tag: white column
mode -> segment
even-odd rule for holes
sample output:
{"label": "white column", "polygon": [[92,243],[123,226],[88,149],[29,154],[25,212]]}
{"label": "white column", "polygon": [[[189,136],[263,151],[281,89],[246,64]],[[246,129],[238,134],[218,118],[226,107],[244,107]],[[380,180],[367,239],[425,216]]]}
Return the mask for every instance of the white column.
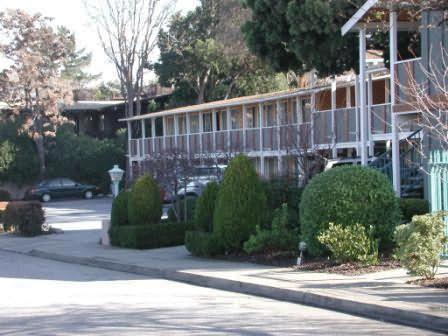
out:
{"label": "white column", "polygon": [[155,137],[156,133],[155,126],[155,118],[152,118],[151,121],[151,129],[152,143],[153,151],[155,154]]}
{"label": "white column", "polygon": [[356,108],[355,115],[355,128],[356,132],[357,152],[357,156],[360,156],[360,147],[361,149],[360,142],[360,127],[359,123],[360,111],[360,98],[359,100],[360,92],[360,87],[359,76],[355,76],[355,104]]}
{"label": "white column", "polygon": [[178,149],[178,145],[179,127],[179,121],[178,119],[179,115],[174,115],[174,132],[175,146],[177,151]]}
{"label": "white column", "polygon": [[332,133],[331,138],[332,136],[332,155],[333,159],[337,158],[336,137],[336,114],[335,116],[337,106],[336,97],[337,86],[336,77],[332,77],[331,88],[331,122],[332,128],[331,126]]}
{"label": "white column", "polygon": [[399,146],[400,146],[398,118],[394,112],[394,106],[396,102],[396,86],[395,81],[396,77],[395,70],[395,66],[397,59],[397,13],[393,11],[390,14],[390,32],[389,30],[390,38],[390,92],[392,123],[392,150],[393,186],[397,196],[401,196],[401,185],[400,162],[400,151]]}
{"label": "white column", "polygon": [[199,137],[200,151],[201,155],[203,151],[203,146],[202,135],[204,131],[203,124],[203,111],[199,112]]}
{"label": "white column", "polygon": [[245,154],[246,152],[246,147],[247,149],[246,142],[246,138],[247,120],[247,106],[245,105],[243,105],[242,110],[243,116],[242,114],[243,131],[242,130],[243,136],[243,144],[242,149]]}
{"label": "white column", "polygon": [[366,31],[364,28],[359,30],[359,60],[360,74],[359,76],[360,80],[359,101],[360,105],[360,109],[361,147],[361,153],[360,151],[361,159],[361,165],[366,166],[368,161],[367,144],[367,110],[366,87]]}
{"label": "white column", "polygon": [[263,146],[263,139],[264,113],[264,108],[263,103],[259,103],[259,117],[260,137],[260,175],[264,177],[265,175],[264,153]]}
{"label": "white column", "polygon": [[300,151],[300,141],[301,137],[300,132],[300,126],[303,122],[302,110],[301,105],[301,101],[300,96],[297,96],[296,99],[296,109],[295,114],[296,112],[297,128],[296,144],[297,145],[293,146],[295,150]]}
{"label": "white column", "polygon": [[350,86],[348,87],[346,87],[346,107],[349,108],[351,107],[351,90]]}
{"label": "white column", "polygon": [[372,115],[373,95],[373,85],[372,74],[369,74],[368,79],[368,121],[367,125],[369,144],[369,156],[373,157],[374,155],[374,144],[372,130]]}
{"label": "white column", "polygon": [[166,117],[162,117],[162,121],[163,135],[163,150],[166,151],[166,146],[167,148],[166,143],[167,132],[166,121]]}
{"label": "white column", "polygon": [[133,178],[133,170],[131,157],[132,157],[131,153],[131,149],[132,131],[131,122],[129,121],[127,122],[128,138],[128,169],[129,179],[132,180]]}
{"label": "white column", "polygon": [[227,141],[227,145],[228,151],[230,154],[231,150],[231,125],[232,127],[231,118],[231,111],[229,106],[226,110],[227,118],[227,136],[228,134]]}
{"label": "white column", "polygon": [[279,174],[281,175],[282,169],[282,162],[283,164],[281,157],[281,145],[280,147],[281,140],[281,136],[280,132],[281,128],[281,122],[280,109],[281,103],[278,99],[276,102],[276,121],[277,125],[276,132],[277,142],[278,148],[277,153],[278,151],[277,158],[278,156],[277,163],[277,169]]}
{"label": "white column", "polygon": [[309,145],[312,147],[310,148],[314,148],[314,129],[315,125],[314,120],[314,115],[316,111],[316,94],[314,90],[313,93],[311,95],[311,117],[310,115],[311,130],[310,134],[311,138],[309,142]]}
{"label": "white column", "polygon": [[146,156],[146,152],[145,148],[146,146],[145,142],[146,134],[145,123],[145,119],[142,119],[141,122],[141,135],[142,147],[141,145],[142,151],[141,156],[144,157]]}
{"label": "white column", "polygon": [[214,110],[212,112],[212,121],[213,139],[213,150],[216,154],[216,141],[217,123],[217,112],[218,111]]}
{"label": "white column", "polygon": [[190,120],[190,114],[188,113],[185,114],[186,126],[186,135],[187,149],[187,153],[190,154]]}

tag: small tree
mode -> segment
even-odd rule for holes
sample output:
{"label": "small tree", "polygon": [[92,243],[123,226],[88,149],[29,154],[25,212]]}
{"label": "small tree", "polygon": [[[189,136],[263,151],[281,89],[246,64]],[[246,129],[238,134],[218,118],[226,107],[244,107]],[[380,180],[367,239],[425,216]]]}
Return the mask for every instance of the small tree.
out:
{"label": "small tree", "polygon": [[202,194],[197,201],[195,212],[194,220],[196,229],[207,232],[212,232],[213,224],[213,217],[215,209],[216,200],[218,195],[219,190],[219,186],[216,182],[212,182],[207,185]]}
{"label": "small tree", "polygon": [[444,232],[445,226],[443,219],[444,214],[437,214],[435,215],[430,215],[414,216],[411,223],[397,227],[395,234],[395,240],[398,246],[396,250],[396,257],[404,267],[406,267],[412,274],[424,277],[431,280],[436,274],[441,261],[440,256],[444,246],[446,239]]}
{"label": "small tree", "polygon": [[160,222],[162,214],[162,205],[160,191],[154,179],[149,175],[144,175],[137,180],[131,190],[128,203],[128,214],[130,225],[141,225],[156,224]]}
{"label": "small tree", "polygon": [[248,158],[243,155],[237,155],[230,163],[225,172],[223,182],[219,191],[214,216],[214,230],[228,252],[233,252],[241,250],[243,244],[255,230],[256,226],[262,224],[264,216],[264,210],[266,206],[266,199],[263,188],[256,173],[251,164]]}

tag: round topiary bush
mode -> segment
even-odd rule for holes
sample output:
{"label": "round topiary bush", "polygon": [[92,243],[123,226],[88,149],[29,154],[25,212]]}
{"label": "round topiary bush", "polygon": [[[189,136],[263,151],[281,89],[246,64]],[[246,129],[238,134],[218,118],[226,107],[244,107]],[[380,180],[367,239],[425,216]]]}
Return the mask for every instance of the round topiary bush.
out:
{"label": "round topiary bush", "polygon": [[398,202],[388,178],[383,174],[371,168],[355,166],[337,167],[314,177],[304,190],[300,204],[301,233],[303,238],[308,243],[308,251],[313,255],[322,255],[325,250],[323,245],[318,241],[317,237],[328,228],[330,222],[345,226],[359,224],[363,225],[368,229],[373,226],[373,238],[378,239],[379,246],[383,251],[391,249],[394,229],[400,222],[401,215]]}
{"label": "round topiary bush", "polygon": [[218,194],[219,190],[219,186],[216,182],[212,182],[207,184],[202,194],[198,199],[196,205],[194,217],[195,229],[206,232],[212,232],[213,224],[213,217],[215,209],[216,201]]}
{"label": "round topiary bush", "polygon": [[223,181],[219,191],[214,214],[214,224],[213,228],[218,238],[227,252],[233,252],[241,250],[244,242],[249,238],[250,234],[254,233],[257,225],[261,225],[263,221],[266,207],[266,199],[263,188],[255,171],[247,157],[240,155],[232,160],[225,172]]}
{"label": "round topiary bush", "polygon": [[128,203],[128,217],[130,225],[141,225],[156,224],[161,221],[162,211],[162,203],[159,189],[154,179],[148,175],[144,175],[137,180],[130,191]]}
{"label": "round topiary bush", "polygon": [[128,205],[129,191],[121,191],[113,201],[112,205],[111,216],[111,226],[124,226],[129,224],[128,217]]}

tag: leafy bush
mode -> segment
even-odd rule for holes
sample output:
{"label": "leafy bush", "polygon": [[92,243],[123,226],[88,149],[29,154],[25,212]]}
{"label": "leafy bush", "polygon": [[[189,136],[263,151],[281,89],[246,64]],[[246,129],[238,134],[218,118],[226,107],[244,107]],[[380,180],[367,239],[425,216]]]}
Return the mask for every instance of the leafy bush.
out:
{"label": "leafy bush", "polygon": [[274,217],[272,222],[272,226],[270,230],[261,229],[258,225],[256,229],[256,233],[250,236],[249,240],[244,243],[244,249],[246,253],[251,254],[261,253],[266,254],[272,254],[278,252],[289,252],[297,250],[298,242],[298,236],[296,231],[290,230],[287,228],[289,220],[288,209],[287,204],[283,204],[281,208],[277,209],[274,213]]}
{"label": "leafy bush", "polygon": [[150,249],[183,245],[185,237],[185,233],[191,226],[191,224],[181,223],[163,223],[150,225],[126,226],[110,226],[109,235],[112,245],[120,247],[138,249]]}
{"label": "leafy bush", "polygon": [[11,196],[9,192],[6,190],[0,189],[0,202],[7,202],[11,200]]}
{"label": "leafy bush", "polygon": [[[184,198],[176,201],[175,201],[169,209],[168,212],[168,217],[169,221],[185,221],[189,222],[192,221],[195,213],[195,209],[197,200],[197,198],[192,196],[188,196]],[[184,214],[186,209],[186,215]]]}
{"label": "leafy bush", "polygon": [[202,194],[198,199],[195,209],[194,218],[195,228],[200,231],[208,232],[212,232],[213,226],[213,217],[215,209],[216,201],[218,195],[219,189],[219,185],[215,182],[207,184]]}
{"label": "leafy bush", "polygon": [[224,178],[219,191],[214,216],[214,231],[227,252],[232,252],[241,250],[243,244],[255,230],[257,226],[262,224],[264,218],[266,205],[266,197],[259,179],[248,158],[242,155],[237,155],[230,163],[224,174]]}
{"label": "leafy bush", "polygon": [[414,215],[422,215],[426,214],[430,212],[429,206],[429,202],[427,200],[421,199],[405,198],[407,199],[399,199],[399,203],[402,214],[403,217],[402,217],[405,223],[409,223]]}
{"label": "leafy bush", "polygon": [[130,192],[128,199],[128,217],[130,225],[136,226],[141,225],[157,224],[161,221],[162,211],[162,203],[159,189],[154,179],[150,175],[145,175],[137,179]]}
{"label": "leafy bush", "polygon": [[299,205],[301,196],[303,189],[299,187],[297,179],[285,177],[279,177],[263,182],[266,196],[267,198],[267,208],[269,212],[266,218],[268,226],[269,227],[272,221],[275,210],[281,207],[285,202],[288,207],[288,227],[292,229],[299,227]]}
{"label": "leafy bush", "polygon": [[36,236],[42,233],[42,225],[44,224],[45,220],[44,212],[40,203],[34,201],[30,202],[9,202],[4,213],[4,227],[6,231],[12,229],[17,233],[24,236],[31,237]]}
{"label": "leafy bush", "polygon": [[125,148],[120,142],[108,139],[97,139],[89,137],[85,135],[77,135],[74,131],[72,126],[67,124],[59,128],[55,137],[46,139],[46,143],[47,153],[46,157],[47,165],[47,177],[51,178],[56,177],[65,176],[86,184],[92,184],[100,187],[103,193],[110,193],[110,178],[107,171],[117,164],[123,168],[125,165]]}
{"label": "leafy bush", "polygon": [[216,256],[224,253],[224,248],[221,244],[219,238],[215,235],[209,232],[195,231],[187,231],[185,237],[185,245],[188,251],[195,256],[210,257]]}
{"label": "leafy bush", "polygon": [[129,191],[121,191],[113,201],[112,205],[111,216],[111,226],[124,226],[129,224],[128,215],[128,207]]}
{"label": "leafy bush", "polygon": [[378,241],[382,251],[390,251],[392,247],[394,229],[400,222],[401,215],[397,199],[388,178],[383,174],[370,168],[355,166],[348,166],[344,167],[337,167],[315,176],[305,188],[300,205],[300,216],[302,237],[307,243],[309,252],[313,255],[321,255],[326,251],[316,237],[326,230],[331,222],[346,226],[362,223],[366,229],[373,227],[373,238]]}
{"label": "leafy bush", "polygon": [[0,181],[22,185],[33,182],[39,177],[39,163],[35,144],[29,136],[21,131],[21,123],[19,119],[18,121],[8,121],[0,122]]}
{"label": "leafy bush", "polygon": [[371,241],[364,226],[359,224],[344,226],[330,223],[329,228],[318,236],[318,240],[328,248],[336,262],[359,262],[368,264],[372,264],[378,262],[378,253],[377,244]]}
{"label": "leafy bush", "polygon": [[440,263],[440,254],[446,241],[444,233],[445,224],[443,220],[443,214],[414,216],[409,224],[400,225],[395,232],[395,240],[397,244],[397,248],[395,252],[396,258],[400,261],[401,265],[407,268],[411,274],[422,276],[429,279],[434,278]]}

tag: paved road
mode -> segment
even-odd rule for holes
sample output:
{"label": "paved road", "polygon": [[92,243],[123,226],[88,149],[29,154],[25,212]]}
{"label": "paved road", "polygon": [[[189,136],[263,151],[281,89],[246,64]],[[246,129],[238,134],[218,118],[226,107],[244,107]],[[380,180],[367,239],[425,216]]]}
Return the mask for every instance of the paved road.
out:
{"label": "paved road", "polygon": [[428,335],[432,333],[310,307],[187,285],[158,279],[145,278],[128,274],[56,262],[14,254],[0,252],[0,335],[186,335],[372,335]]}

